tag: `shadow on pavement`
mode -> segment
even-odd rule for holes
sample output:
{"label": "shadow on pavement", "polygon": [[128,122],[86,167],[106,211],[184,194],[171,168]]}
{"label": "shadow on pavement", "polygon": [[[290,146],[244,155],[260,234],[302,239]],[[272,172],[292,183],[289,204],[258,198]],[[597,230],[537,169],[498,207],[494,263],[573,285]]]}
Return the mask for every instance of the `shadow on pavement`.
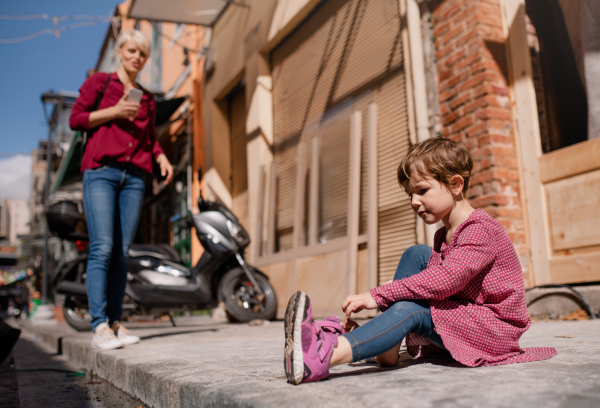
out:
{"label": "shadow on pavement", "polygon": [[154,334],[143,336],[139,336],[141,340],[145,340],[153,338],[157,338],[175,335],[186,334],[194,333],[207,332],[218,332],[218,329],[214,328],[210,329],[189,330],[185,331],[172,331],[174,332],[164,333]]}
{"label": "shadow on pavement", "polygon": [[352,376],[383,372],[399,370],[405,368],[416,365],[426,364],[425,363],[447,367],[462,368],[469,368],[449,357],[422,358],[416,359],[412,358],[407,352],[401,352],[399,360],[397,365],[393,367],[382,367],[373,361],[358,362],[349,364],[349,366],[356,368],[363,368],[358,370],[349,371],[341,373],[330,373],[329,378],[332,379]]}

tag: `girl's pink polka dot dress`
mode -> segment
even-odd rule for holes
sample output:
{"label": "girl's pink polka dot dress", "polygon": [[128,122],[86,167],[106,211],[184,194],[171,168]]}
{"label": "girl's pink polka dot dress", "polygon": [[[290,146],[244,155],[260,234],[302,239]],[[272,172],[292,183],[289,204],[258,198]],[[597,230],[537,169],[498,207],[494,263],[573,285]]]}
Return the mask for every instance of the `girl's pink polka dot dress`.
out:
{"label": "girl's pink polka dot dress", "polygon": [[[436,331],[441,337],[445,346],[456,361],[468,366],[484,366],[536,361],[547,359],[557,355],[556,349],[547,347],[520,349],[518,339],[529,328],[531,321],[527,310],[521,266],[513,246],[502,225],[482,210],[476,210],[457,229],[449,246],[445,245],[446,227],[439,229],[435,236],[433,250],[426,269],[419,274],[370,290],[371,294],[381,310],[385,310],[397,301],[409,299],[428,299],[431,309],[431,315]],[[408,334],[407,339],[408,352],[415,357],[423,357],[429,355],[437,348],[418,335]]]}

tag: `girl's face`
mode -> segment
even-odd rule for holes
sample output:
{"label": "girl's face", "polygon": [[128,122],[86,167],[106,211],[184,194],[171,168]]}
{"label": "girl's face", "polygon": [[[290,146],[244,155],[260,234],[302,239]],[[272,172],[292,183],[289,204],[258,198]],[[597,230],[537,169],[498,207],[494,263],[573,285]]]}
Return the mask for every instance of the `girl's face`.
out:
{"label": "girl's face", "polygon": [[429,176],[424,177],[415,173],[408,182],[403,185],[405,191],[411,200],[411,205],[414,212],[427,224],[434,224],[448,216],[455,206],[455,200],[451,188],[436,180]]}
{"label": "girl's face", "polygon": [[146,54],[142,51],[134,41],[128,40],[117,50],[118,55],[120,58],[123,66],[127,72],[131,72],[136,73],[140,72],[145,64],[148,58]]}

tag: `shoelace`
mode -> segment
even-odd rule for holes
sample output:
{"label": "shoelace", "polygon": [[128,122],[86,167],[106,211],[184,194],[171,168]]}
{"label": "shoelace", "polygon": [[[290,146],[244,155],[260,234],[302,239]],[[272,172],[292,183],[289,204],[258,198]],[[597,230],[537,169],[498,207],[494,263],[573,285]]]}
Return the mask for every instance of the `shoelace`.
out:
{"label": "shoelace", "polygon": [[123,326],[119,324],[121,323],[117,323],[113,326],[115,327],[114,332],[116,333],[120,332],[125,335],[128,336],[130,335],[130,332]]}
{"label": "shoelace", "polygon": [[104,328],[100,330],[99,334],[102,339],[106,340],[110,340],[115,337],[113,332],[108,328]]}

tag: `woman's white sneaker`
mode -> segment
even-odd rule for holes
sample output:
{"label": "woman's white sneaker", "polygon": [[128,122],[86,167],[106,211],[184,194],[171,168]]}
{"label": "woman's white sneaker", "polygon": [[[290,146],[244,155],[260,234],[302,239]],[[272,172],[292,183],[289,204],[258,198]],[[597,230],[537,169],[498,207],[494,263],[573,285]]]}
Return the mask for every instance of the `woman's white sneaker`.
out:
{"label": "woman's white sneaker", "polygon": [[112,325],[112,329],[118,339],[122,341],[125,345],[129,345],[134,344],[140,342],[140,338],[137,336],[131,335],[128,329],[123,326],[118,321],[114,321]]}
{"label": "woman's white sneaker", "polygon": [[92,339],[92,348],[106,350],[119,348],[124,346],[124,342],[116,337],[114,333],[111,329],[106,322],[96,326],[95,333]]}

